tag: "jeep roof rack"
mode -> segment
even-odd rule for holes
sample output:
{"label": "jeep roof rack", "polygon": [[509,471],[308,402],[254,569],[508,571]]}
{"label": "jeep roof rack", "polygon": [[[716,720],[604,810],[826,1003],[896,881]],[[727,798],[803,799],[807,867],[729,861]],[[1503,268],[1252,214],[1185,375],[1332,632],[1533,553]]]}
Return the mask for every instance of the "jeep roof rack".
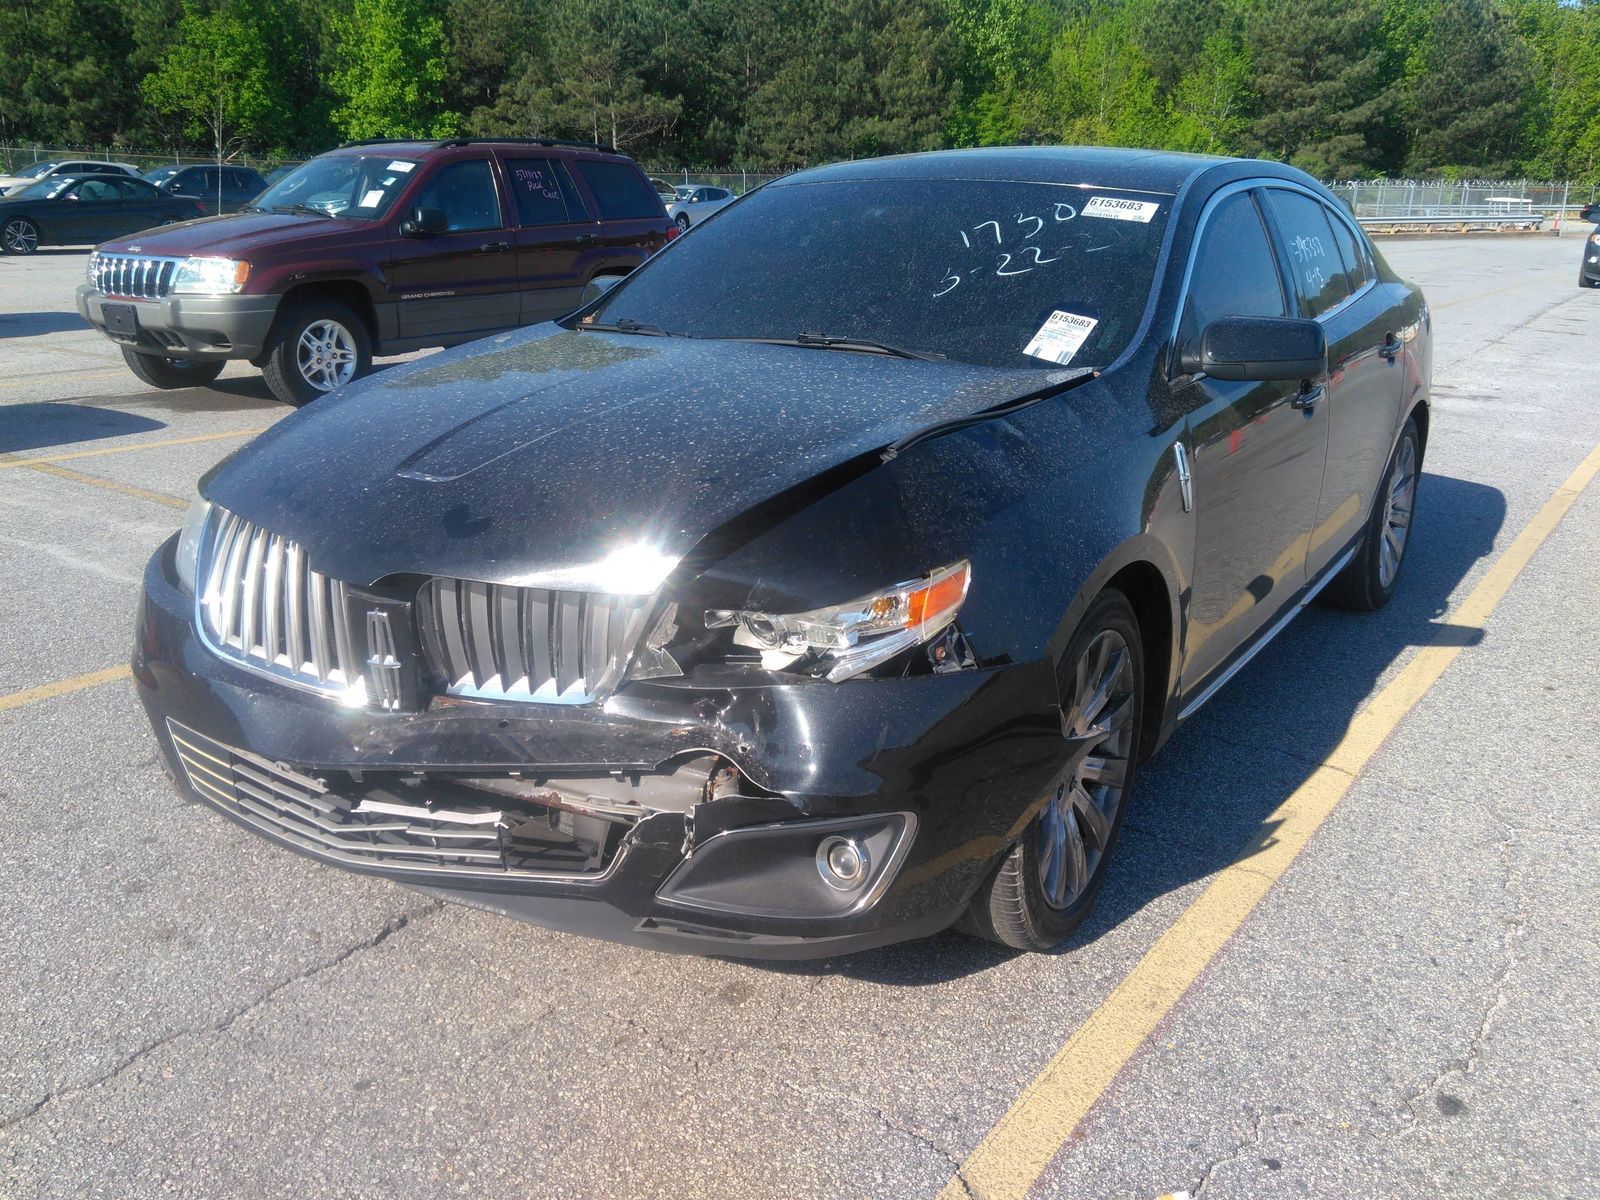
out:
{"label": "jeep roof rack", "polygon": [[504,137],[460,137],[441,140],[436,144],[440,147],[463,146],[474,144],[507,144],[578,148],[598,151],[606,153],[621,153],[612,146],[595,142],[580,141],[554,138]]}

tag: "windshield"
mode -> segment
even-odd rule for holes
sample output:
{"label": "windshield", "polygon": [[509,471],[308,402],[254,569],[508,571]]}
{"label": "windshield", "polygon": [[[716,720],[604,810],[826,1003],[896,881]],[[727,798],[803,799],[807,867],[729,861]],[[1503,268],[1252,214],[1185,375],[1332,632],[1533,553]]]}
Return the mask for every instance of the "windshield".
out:
{"label": "windshield", "polygon": [[143,179],[154,184],[158,184],[174,176],[180,168],[173,166],[165,166],[156,168],[144,174]]}
{"label": "windshield", "polygon": [[792,339],[803,333],[876,342],[910,351],[995,367],[1106,366],[1132,338],[1145,305],[1171,200],[1169,195],[1073,185],[957,180],[865,180],[770,186],[753,192],[646,264],[614,289],[584,323],[624,325],[634,322],[693,337]]}
{"label": "windshield", "polygon": [[369,220],[383,217],[419,166],[416,161],[380,155],[331,155],[312,160],[300,166],[272,185],[252,202],[255,207],[276,211],[292,211],[297,205],[344,217]]}
{"label": "windshield", "polygon": [[21,178],[37,178],[59,165],[54,160],[33,164],[14,173]]}

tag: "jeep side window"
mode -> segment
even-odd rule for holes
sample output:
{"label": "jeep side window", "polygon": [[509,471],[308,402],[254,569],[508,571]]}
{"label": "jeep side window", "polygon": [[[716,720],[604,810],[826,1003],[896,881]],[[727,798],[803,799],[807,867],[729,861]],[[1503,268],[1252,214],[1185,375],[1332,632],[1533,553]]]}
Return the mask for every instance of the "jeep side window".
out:
{"label": "jeep side window", "polygon": [[586,213],[564,165],[558,160],[545,158],[505,158],[503,163],[508,175],[517,207],[520,226],[526,228],[585,220]]}
{"label": "jeep side window", "polygon": [[446,216],[446,232],[467,232],[502,228],[498,193],[490,164],[487,159],[471,159],[446,165],[429,181],[416,202],[416,207],[439,209]]}
{"label": "jeep side window", "polygon": [[662,217],[662,201],[637,169],[627,162],[595,160],[578,160],[575,165],[583,175],[596,199],[601,220]]}

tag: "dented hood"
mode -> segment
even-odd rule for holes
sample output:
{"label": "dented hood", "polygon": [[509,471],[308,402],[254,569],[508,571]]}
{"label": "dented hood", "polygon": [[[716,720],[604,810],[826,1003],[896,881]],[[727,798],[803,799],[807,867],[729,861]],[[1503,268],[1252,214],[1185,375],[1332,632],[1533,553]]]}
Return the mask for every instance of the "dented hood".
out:
{"label": "dented hood", "polygon": [[421,572],[498,582],[535,582],[547,575],[580,578],[586,567],[625,548],[643,546],[669,560],[760,503],[935,422],[968,415],[1065,380],[1072,372],[997,369],[819,349],[565,330],[550,323],[492,338],[380,373],[277,424],[214,471],[201,485],[208,498],[304,545],[315,570],[363,585],[397,572]]}

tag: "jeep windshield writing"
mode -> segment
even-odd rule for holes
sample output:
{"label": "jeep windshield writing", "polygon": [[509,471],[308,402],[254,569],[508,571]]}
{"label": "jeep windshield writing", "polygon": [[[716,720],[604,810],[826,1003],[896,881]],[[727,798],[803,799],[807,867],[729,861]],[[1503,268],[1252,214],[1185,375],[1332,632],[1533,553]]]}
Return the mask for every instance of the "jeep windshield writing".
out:
{"label": "jeep windshield writing", "polygon": [[619,328],[644,326],[700,338],[794,339],[803,334],[886,346],[996,367],[1107,366],[1128,345],[1142,316],[1170,208],[1170,195],[1076,185],[936,179],[846,181],[768,186],[732,205],[619,285],[586,323]]}
{"label": "jeep windshield writing", "polygon": [[313,210],[340,217],[360,219],[378,219],[386,213],[419,166],[415,160],[397,159],[384,155],[334,155],[311,160],[277,182],[253,202],[254,208],[282,212]]}

